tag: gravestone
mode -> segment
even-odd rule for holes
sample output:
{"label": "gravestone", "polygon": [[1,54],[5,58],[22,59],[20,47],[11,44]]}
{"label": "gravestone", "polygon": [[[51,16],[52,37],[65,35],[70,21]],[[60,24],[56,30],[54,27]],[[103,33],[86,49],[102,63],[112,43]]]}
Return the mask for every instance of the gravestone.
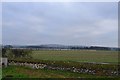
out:
{"label": "gravestone", "polygon": [[8,59],[6,58],[1,58],[1,61],[2,67],[7,67],[8,63]]}

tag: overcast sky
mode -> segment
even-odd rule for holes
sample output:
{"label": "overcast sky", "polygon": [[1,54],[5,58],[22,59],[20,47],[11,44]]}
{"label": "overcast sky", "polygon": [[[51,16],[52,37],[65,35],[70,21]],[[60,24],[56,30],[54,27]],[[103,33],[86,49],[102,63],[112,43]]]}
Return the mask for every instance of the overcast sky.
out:
{"label": "overcast sky", "polygon": [[21,3],[18,3],[13,2],[9,3],[2,3],[2,27],[3,25],[2,34],[2,40],[3,44],[25,45],[34,44],[38,45],[43,44],[56,44],[75,45],[88,45],[88,46],[92,45],[109,46],[114,47],[118,46],[118,24],[117,20],[118,16],[118,3],[108,2],[84,2],[86,3],[80,2],[63,2],[59,3],[51,2],[45,3],[41,2],[37,3],[38,2],[30,3],[25,2]]}

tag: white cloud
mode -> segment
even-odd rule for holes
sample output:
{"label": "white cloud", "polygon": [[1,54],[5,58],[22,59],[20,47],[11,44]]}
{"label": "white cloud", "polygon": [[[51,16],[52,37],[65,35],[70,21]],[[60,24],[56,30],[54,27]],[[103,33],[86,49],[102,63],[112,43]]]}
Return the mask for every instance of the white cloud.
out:
{"label": "white cloud", "polygon": [[103,35],[107,33],[113,32],[118,30],[118,24],[117,20],[107,19],[106,20],[102,20],[95,23],[96,29],[95,27],[95,31],[94,29],[92,33],[94,35],[102,35],[103,33]]}
{"label": "white cloud", "polygon": [[45,25],[45,21],[44,18],[36,16],[35,16],[29,15],[31,16],[28,16],[24,18],[23,17],[23,22],[25,23],[22,23],[27,25],[24,27],[27,27],[32,30],[38,32],[43,32],[45,28],[44,23]]}
{"label": "white cloud", "polygon": [[118,2],[120,0],[2,0],[2,2]]}
{"label": "white cloud", "polygon": [[[108,43],[111,45],[117,45],[113,43],[117,41],[116,36],[117,38],[117,26],[118,28],[116,16],[115,12],[116,13],[117,13],[115,9],[116,9],[115,5],[114,7],[111,6],[112,4],[106,5],[107,3],[104,4],[104,6],[103,5],[103,3],[98,5],[94,3],[95,4],[89,3],[86,4],[82,3],[75,3],[71,4],[61,3],[63,4],[55,3],[34,3],[30,4],[28,3],[16,4],[12,3],[11,5],[9,2],[9,5],[4,3],[4,12],[3,18],[4,16],[3,23],[4,31],[3,29],[4,41],[5,39],[4,43],[8,43],[10,42],[14,44],[29,44],[35,44],[54,43],[73,44],[88,44],[93,45],[97,44],[102,45],[108,45]],[[107,15],[107,12],[111,12],[110,15]],[[104,9],[102,11],[102,6],[106,8]],[[111,8],[107,7],[105,6],[110,6],[112,7]],[[111,35],[115,37],[113,37],[111,39]],[[105,13],[103,12],[106,11]]]}

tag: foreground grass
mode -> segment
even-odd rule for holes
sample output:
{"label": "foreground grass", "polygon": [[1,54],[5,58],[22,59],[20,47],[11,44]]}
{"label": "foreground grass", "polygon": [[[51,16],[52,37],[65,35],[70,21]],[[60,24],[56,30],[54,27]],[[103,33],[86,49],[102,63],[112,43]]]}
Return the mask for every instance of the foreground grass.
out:
{"label": "foreground grass", "polygon": [[2,76],[3,78],[7,76],[13,76],[13,78],[110,78],[107,76],[98,76],[87,74],[83,74],[70,72],[66,71],[54,70],[40,69],[39,70],[35,69],[28,68],[24,67],[16,66],[10,66],[6,68],[3,68],[2,73],[4,74]]}
{"label": "foreground grass", "polygon": [[0,67],[0,80],[2,77],[2,67]]}
{"label": "foreground grass", "polygon": [[44,60],[61,61],[69,61],[84,62],[101,62],[99,63],[103,62],[112,63],[117,63],[118,61],[118,52],[116,51],[92,51],[88,50],[90,51],[84,50],[35,50],[37,51],[32,51],[33,55],[32,53],[32,57],[35,59]]}

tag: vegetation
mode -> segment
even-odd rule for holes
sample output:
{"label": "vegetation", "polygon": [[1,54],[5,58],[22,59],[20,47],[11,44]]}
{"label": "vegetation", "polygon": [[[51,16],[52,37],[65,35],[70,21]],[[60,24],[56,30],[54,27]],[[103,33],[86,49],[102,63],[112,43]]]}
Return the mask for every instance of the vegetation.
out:
{"label": "vegetation", "polygon": [[31,58],[30,53],[31,55],[31,51],[26,49],[13,49],[5,48],[3,49],[2,50],[2,56],[5,57],[9,58],[9,59],[13,58],[17,58],[20,57],[20,58],[24,57]]}
{"label": "vegetation", "polygon": [[87,68],[85,69],[89,68],[88,69],[90,68],[94,70],[94,69],[97,70],[95,69],[100,70],[104,69],[107,70],[113,70],[113,71],[118,69],[118,64],[99,64],[87,63],[83,63],[71,61],[57,61],[43,60],[30,59],[22,58],[23,59],[19,58],[14,59],[8,60],[11,61],[24,62],[26,62],[30,63],[28,62],[33,63],[40,63],[49,65],[54,66],[66,67],[73,68],[71,67],[80,68]]}
{"label": "vegetation", "polygon": [[[94,70],[94,69],[98,71],[105,70],[111,70],[116,71],[118,69],[118,65],[113,63],[117,63],[118,61],[118,52],[116,51],[104,51],[86,50],[34,50],[34,51],[18,49],[3,49],[3,56],[5,56],[9,58],[9,62],[10,61],[14,60],[12,61],[25,62],[40,63],[49,65],[54,66],[66,67],[73,68],[71,67],[80,68],[90,69]],[[17,66],[7,66],[9,67],[3,68],[3,77],[23,78],[100,78],[104,77],[103,78],[107,77],[107,78],[112,77],[114,76],[106,76],[94,75],[82,73],[83,74],[71,72],[70,71],[54,70],[49,70],[45,68],[46,69],[33,69],[25,67]],[[95,64],[90,62],[104,63],[102,62],[106,62],[111,64]],[[16,73],[17,71],[17,75]]]}
{"label": "vegetation", "polygon": [[101,62],[113,63],[117,63],[118,61],[118,51],[100,51],[86,50],[36,50],[31,52],[33,53],[32,56],[34,59],[44,60],[59,61],[70,61],[81,62],[85,63],[83,62],[98,62],[103,63]]}
{"label": "vegetation", "polygon": [[[106,78],[104,77],[108,78],[112,78],[108,76],[107,77],[105,76],[96,76],[88,74],[83,74],[70,72],[57,70],[51,70],[43,69],[35,70],[37,69],[32,69],[24,67],[16,66],[10,66],[6,68],[3,68],[3,78],[7,77],[18,78]],[[16,73],[17,71],[17,75]]]}

